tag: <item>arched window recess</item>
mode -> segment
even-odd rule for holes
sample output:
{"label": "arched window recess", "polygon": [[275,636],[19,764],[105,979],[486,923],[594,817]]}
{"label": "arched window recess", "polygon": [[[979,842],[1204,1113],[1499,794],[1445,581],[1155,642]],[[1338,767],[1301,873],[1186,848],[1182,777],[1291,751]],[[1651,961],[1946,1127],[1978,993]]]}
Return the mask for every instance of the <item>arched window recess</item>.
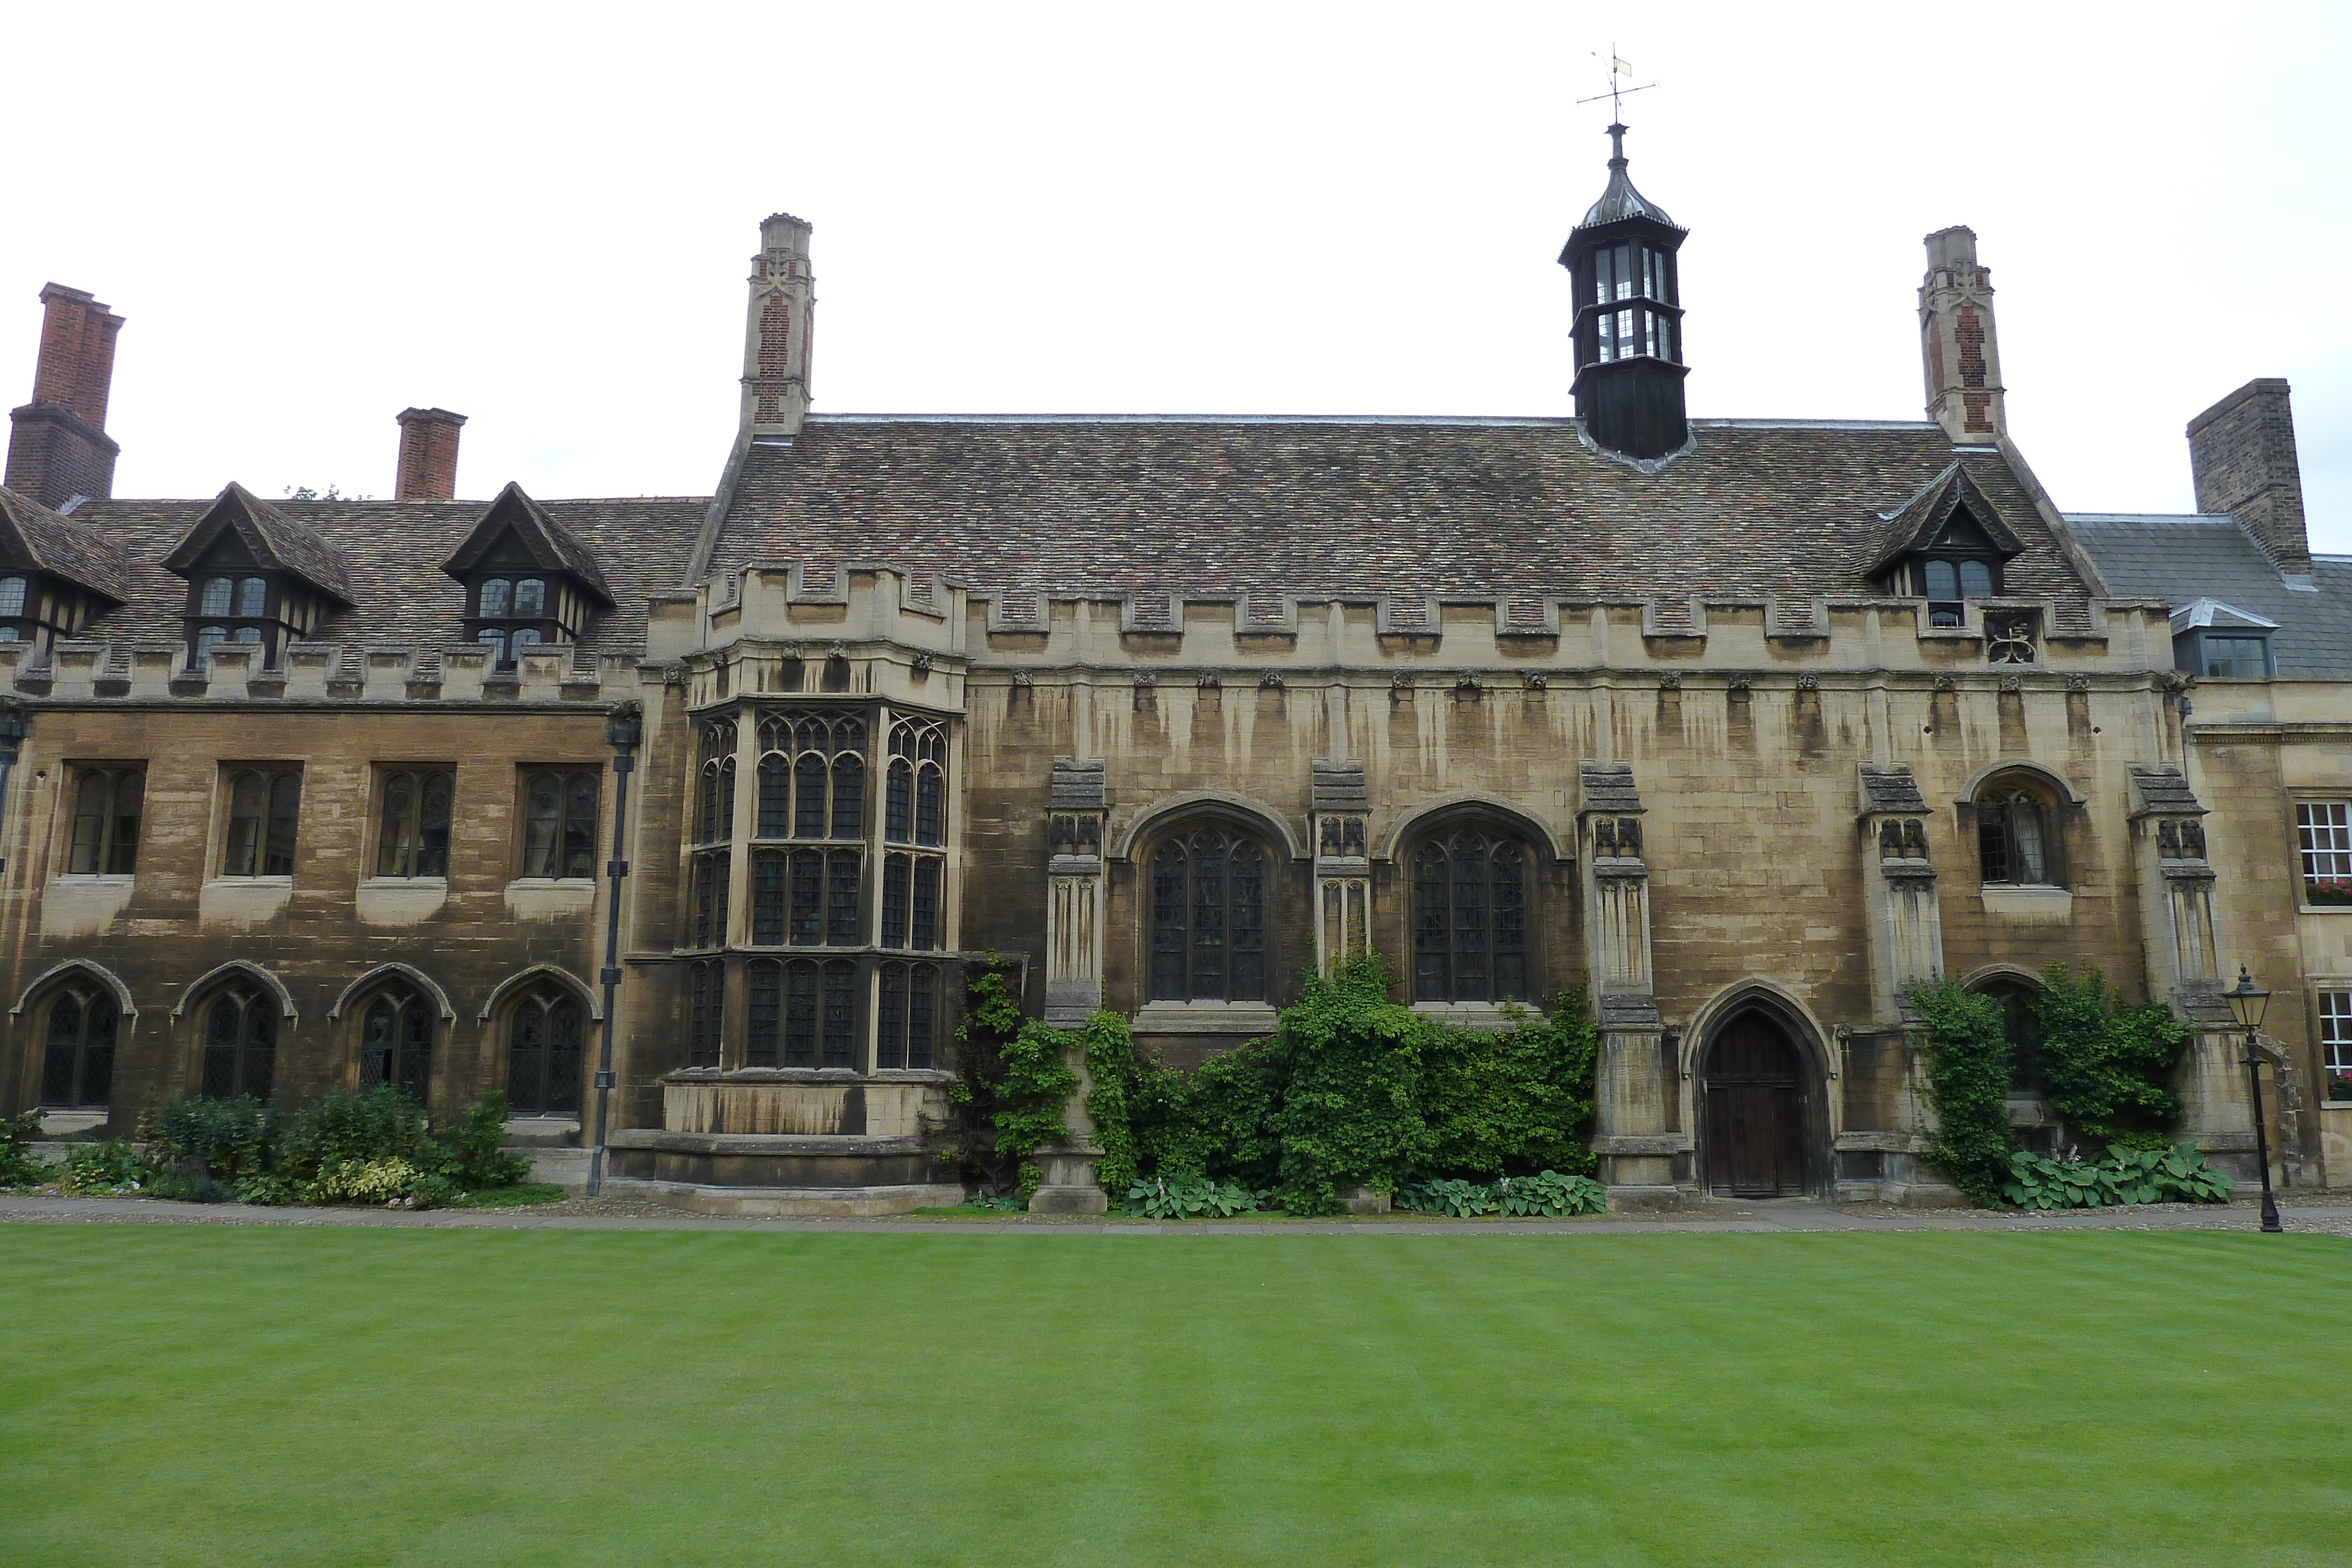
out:
{"label": "arched window recess", "polygon": [[1149,851],[1143,861],[1148,880],[1148,999],[1157,1002],[1265,1002],[1268,972],[1267,913],[1269,852],[1257,838],[1231,822],[1217,821],[1178,827]]}
{"label": "arched window recess", "polygon": [[1967,803],[1974,816],[1980,882],[1987,886],[2063,888],[2067,885],[2062,851],[2061,821],[2064,799],[2040,772],[2015,768],[1992,773],[1977,784]]}

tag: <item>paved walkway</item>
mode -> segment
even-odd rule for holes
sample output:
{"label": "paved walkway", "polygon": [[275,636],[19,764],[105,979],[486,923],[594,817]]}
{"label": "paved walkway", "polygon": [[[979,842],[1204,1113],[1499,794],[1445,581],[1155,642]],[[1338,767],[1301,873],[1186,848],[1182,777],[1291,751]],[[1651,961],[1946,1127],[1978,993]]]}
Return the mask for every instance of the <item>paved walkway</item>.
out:
{"label": "paved walkway", "polygon": [[[2258,1229],[2259,1203],[2243,1201],[2220,1206],[2164,1205],[2029,1215],[1969,1210],[1911,1210],[1860,1205],[1832,1206],[1805,1200],[1712,1201],[1695,1210],[1653,1218],[1590,1217],[1559,1220],[1434,1220],[1412,1216],[1295,1222],[1282,1219],[1166,1223],[1045,1218],[832,1219],[715,1217],[656,1209],[652,1206],[572,1200],[538,1208],[413,1212],[357,1208],[276,1208],[124,1198],[0,1196],[0,1222],[194,1224],[443,1229],[769,1231],[912,1234],[931,1233],[1325,1235],[1593,1235],[1950,1231],[1954,1230]],[[2281,1207],[2287,1230],[2352,1236],[2352,1203],[2287,1203]]]}

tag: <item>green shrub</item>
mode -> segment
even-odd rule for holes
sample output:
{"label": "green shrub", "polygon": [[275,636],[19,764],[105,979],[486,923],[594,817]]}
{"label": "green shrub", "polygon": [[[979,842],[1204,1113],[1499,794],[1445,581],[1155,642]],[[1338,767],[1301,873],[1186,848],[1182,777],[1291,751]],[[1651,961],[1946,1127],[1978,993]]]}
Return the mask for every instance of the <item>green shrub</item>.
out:
{"label": "green shrub", "polygon": [[2000,1004],[1992,997],[1939,979],[1914,985],[1906,995],[1927,1027],[1927,1096],[1937,1118],[1931,1158],[1955,1186],[1980,1206],[1998,1206],[2015,1140],[2006,1104],[2011,1076],[2012,1046],[2005,1036]]}
{"label": "green shrub", "polygon": [[330,1166],[397,1160],[415,1170],[420,1149],[426,1142],[423,1110],[404,1091],[387,1083],[328,1095],[295,1113],[286,1128],[280,1146],[278,1167],[288,1176],[305,1183],[317,1183]]}
{"label": "green shrub", "polygon": [[2210,1167],[2191,1145],[2184,1144],[2159,1150],[2110,1147],[2106,1158],[2095,1164],[2072,1152],[2055,1158],[2021,1150],[2011,1155],[2001,1195],[2017,1207],[2040,1210],[2169,1202],[2226,1202],[2234,1185],[2229,1176]]}
{"label": "green shrub", "polygon": [[528,1158],[501,1148],[510,1105],[503,1091],[493,1091],[469,1109],[463,1120],[453,1127],[437,1130],[435,1135],[445,1157],[436,1164],[436,1174],[448,1177],[456,1189],[470,1190],[512,1186],[527,1178],[531,1168]]}
{"label": "green shrub", "polygon": [[0,1119],[0,1187],[42,1185],[50,1178],[50,1167],[34,1156],[30,1145],[40,1138],[44,1114],[37,1106],[10,1118]]}
{"label": "green shrub", "polygon": [[76,1146],[69,1150],[51,1178],[61,1191],[77,1196],[121,1195],[149,1191],[153,1175],[125,1140],[117,1139]]}
{"label": "green shrub", "polygon": [[266,1170],[275,1151],[278,1126],[270,1109],[252,1095],[224,1099],[194,1098],[172,1102],[142,1116],[139,1134],[147,1145],[148,1161],[163,1175],[182,1182],[200,1176],[212,1183],[232,1183]]}
{"label": "green shrub", "polygon": [[264,1173],[247,1176],[235,1183],[235,1196],[238,1201],[251,1205],[272,1207],[294,1205],[303,1202],[305,1194],[303,1186],[281,1175]]}
{"label": "green shrub", "polygon": [[1510,1218],[1558,1218],[1605,1212],[1605,1189],[1589,1176],[1546,1170],[1535,1176],[1506,1176],[1489,1185],[1452,1178],[1420,1182],[1400,1190],[1393,1202],[1399,1209],[1467,1218],[1494,1214]]}

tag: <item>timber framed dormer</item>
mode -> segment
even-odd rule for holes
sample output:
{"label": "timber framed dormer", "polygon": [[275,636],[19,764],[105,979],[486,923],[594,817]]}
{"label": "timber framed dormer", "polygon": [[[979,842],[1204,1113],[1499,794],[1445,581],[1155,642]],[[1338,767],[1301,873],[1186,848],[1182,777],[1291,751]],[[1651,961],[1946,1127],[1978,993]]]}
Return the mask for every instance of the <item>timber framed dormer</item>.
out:
{"label": "timber framed dormer", "polygon": [[577,643],[595,615],[614,607],[611,592],[593,552],[515,484],[507,485],[442,569],[467,589],[465,629],[467,640],[492,648],[499,667],[512,667],[526,648]]}
{"label": "timber framed dormer", "polygon": [[341,556],[313,530],[232,482],[162,564],[189,582],[183,617],[190,664],[205,664],[212,648],[225,642],[261,645],[265,668],[279,668],[289,643],[310,636],[329,615],[352,606],[352,595]]}
{"label": "timber framed dormer", "polygon": [[1927,626],[1939,630],[1965,627],[1969,602],[2002,597],[2006,563],[2022,552],[2022,544],[1967,472],[1956,462],[1894,512],[1881,515],[1892,526],[1869,572],[1892,593],[1927,600]]}
{"label": "timber framed dormer", "polygon": [[123,603],[129,592],[123,582],[126,565],[119,550],[103,535],[10,491],[0,489],[0,643],[30,643],[46,652],[58,638],[79,636],[90,622]]}

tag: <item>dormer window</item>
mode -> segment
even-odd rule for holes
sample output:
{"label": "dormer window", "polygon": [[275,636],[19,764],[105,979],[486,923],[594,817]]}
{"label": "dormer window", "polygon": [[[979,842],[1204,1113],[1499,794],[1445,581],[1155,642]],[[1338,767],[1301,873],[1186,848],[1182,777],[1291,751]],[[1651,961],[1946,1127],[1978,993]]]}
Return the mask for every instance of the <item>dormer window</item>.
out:
{"label": "dormer window", "polygon": [[1939,628],[1959,628],[1965,624],[1966,601],[1999,596],[2000,577],[1999,562],[1990,557],[1934,555],[1918,558],[1914,564],[1912,591],[1928,601],[1929,626]]}
{"label": "dormer window", "polygon": [[2276,674],[2275,654],[2272,639],[2279,624],[2259,614],[2209,598],[2199,598],[2171,612],[2176,667],[2186,674],[2210,678],[2268,679]]}
{"label": "dormer window", "polygon": [[307,526],[231,484],[162,563],[189,583],[183,616],[191,664],[200,667],[223,643],[261,647],[260,668],[279,668],[289,643],[311,635],[327,615],[352,603],[350,586],[340,554]]}
{"label": "dormer window", "polygon": [[72,636],[89,618],[84,594],[42,574],[11,572],[0,578],[0,643],[27,643],[47,646],[61,636]]}
{"label": "dormer window", "polygon": [[288,643],[310,632],[322,616],[319,597],[277,573],[257,572],[244,563],[217,559],[236,554],[233,540],[225,539],[214,553],[215,559],[202,563],[191,581],[191,601],[186,615],[192,664],[203,664],[213,648],[223,643],[261,645],[263,667],[277,668]]}
{"label": "dormer window", "polygon": [[493,667],[512,669],[527,650],[579,642],[597,612],[614,604],[593,553],[518,486],[509,484],[496,498],[461,546],[444,565],[444,570],[467,586],[465,637],[491,651]]}

